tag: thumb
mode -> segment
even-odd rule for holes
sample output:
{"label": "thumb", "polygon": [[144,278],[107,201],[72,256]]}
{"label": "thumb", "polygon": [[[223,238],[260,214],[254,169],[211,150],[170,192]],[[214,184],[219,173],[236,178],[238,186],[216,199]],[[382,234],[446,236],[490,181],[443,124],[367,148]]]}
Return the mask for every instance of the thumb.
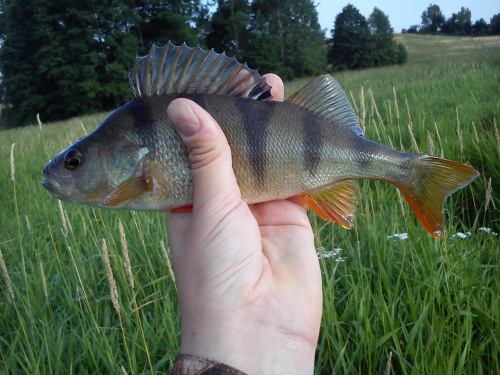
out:
{"label": "thumb", "polygon": [[193,204],[194,210],[209,211],[211,215],[217,216],[218,211],[222,216],[241,203],[241,196],[232,167],[231,151],[225,135],[213,117],[201,107],[192,101],[184,98],[180,98],[175,100],[168,106],[167,113],[174,127],[180,136],[187,149],[193,175],[194,191],[194,197]]}

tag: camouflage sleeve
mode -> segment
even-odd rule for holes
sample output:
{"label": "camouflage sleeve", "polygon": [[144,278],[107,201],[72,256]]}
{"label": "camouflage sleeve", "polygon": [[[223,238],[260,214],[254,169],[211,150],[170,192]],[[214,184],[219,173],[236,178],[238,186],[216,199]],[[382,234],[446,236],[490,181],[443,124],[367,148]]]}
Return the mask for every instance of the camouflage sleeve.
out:
{"label": "camouflage sleeve", "polygon": [[174,362],[174,365],[169,375],[219,375],[223,374],[236,375],[247,375],[247,374],[234,368],[217,361],[211,360],[207,358],[203,357],[194,356],[186,354],[182,354],[177,356]]}

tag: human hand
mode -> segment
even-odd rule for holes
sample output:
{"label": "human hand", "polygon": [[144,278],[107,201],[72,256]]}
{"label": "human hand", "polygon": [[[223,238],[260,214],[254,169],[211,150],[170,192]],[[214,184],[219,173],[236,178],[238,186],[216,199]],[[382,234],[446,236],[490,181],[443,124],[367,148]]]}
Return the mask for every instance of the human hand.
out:
{"label": "human hand", "polygon": [[[167,212],[167,230],[177,284],[181,316],[181,353],[205,357],[222,362],[247,373],[270,374],[297,374],[312,373],[322,311],[322,297],[320,268],[314,245],[313,233],[306,212],[305,204],[298,198],[247,205],[242,199],[232,167],[230,148],[222,131],[213,118],[195,103],[186,99],[177,99],[168,107],[168,114],[188,149],[194,181],[193,212]],[[283,100],[283,82],[275,75],[266,75],[267,82],[273,87],[272,94],[276,100]]]}

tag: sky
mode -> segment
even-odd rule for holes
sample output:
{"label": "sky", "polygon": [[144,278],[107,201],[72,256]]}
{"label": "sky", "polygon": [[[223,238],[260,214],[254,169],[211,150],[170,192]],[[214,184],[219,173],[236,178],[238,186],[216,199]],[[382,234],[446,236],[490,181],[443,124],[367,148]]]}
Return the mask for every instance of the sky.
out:
{"label": "sky", "polygon": [[372,13],[374,6],[383,11],[388,17],[392,27],[396,33],[400,33],[403,28],[408,28],[413,25],[421,24],[421,14],[431,4],[438,4],[445,18],[451,17],[452,13],[458,13],[462,6],[470,9],[472,22],[473,23],[482,17],[488,24],[494,14],[500,13],[500,1],[496,0],[477,0],[461,3],[455,0],[448,0],[442,1],[434,0],[381,0],[377,1],[363,0],[347,0],[343,1],[333,0],[316,0],[319,22],[322,28],[327,30],[326,37],[330,38],[336,15],[341,12],[343,8],[350,3],[357,8],[366,19]]}

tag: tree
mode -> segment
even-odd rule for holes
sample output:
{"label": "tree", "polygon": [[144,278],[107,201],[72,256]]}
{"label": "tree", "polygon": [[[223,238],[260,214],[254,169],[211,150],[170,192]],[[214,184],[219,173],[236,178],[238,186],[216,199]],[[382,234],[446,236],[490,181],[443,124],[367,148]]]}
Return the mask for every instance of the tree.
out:
{"label": "tree", "polygon": [[[326,65],[326,57],[324,33],[321,29],[318,20],[318,16],[313,0],[290,0],[285,2],[278,0],[254,0],[252,4],[252,29],[253,39],[247,49],[251,58],[261,54],[260,59],[264,58],[261,47],[267,51],[275,49],[269,52],[275,61],[277,56],[280,62],[275,71],[286,79],[290,79],[294,77],[315,75],[323,71]],[[259,32],[264,27],[265,32]]]}
{"label": "tree", "polygon": [[482,18],[478,20],[477,20],[472,27],[472,35],[475,36],[483,36],[488,35],[489,31],[489,26],[486,21]]}
{"label": "tree", "polygon": [[414,25],[410,26],[407,30],[407,33],[411,33],[415,34],[419,32],[420,30],[420,25]]}
{"label": "tree", "polygon": [[442,33],[461,35],[472,35],[471,11],[467,8],[462,7],[458,13],[453,13],[451,17],[443,24],[442,29]]}
{"label": "tree", "polygon": [[457,17],[458,21],[457,30],[460,35],[471,35],[472,31],[471,12],[468,8],[461,7],[461,10],[458,12]]}
{"label": "tree", "polygon": [[392,64],[396,61],[397,51],[396,41],[394,40],[393,31],[388,18],[381,10],[375,7],[368,19],[368,23],[371,34],[371,38],[373,45],[373,50],[371,53],[371,58],[373,66],[383,66]]}
{"label": "tree", "polygon": [[219,0],[217,11],[212,15],[210,31],[207,36],[206,43],[209,48],[214,48],[220,52],[224,51],[229,55],[236,55],[239,61],[246,61],[251,68],[258,68],[263,72],[271,71],[280,75],[285,79],[291,79],[298,76],[309,76],[322,72],[326,64],[326,55],[324,45],[324,34],[319,25],[316,10],[312,0],[291,0],[286,2],[275,0],[254,0],[250,6],[247,1],[239,0]]}
{"label": "tree", "polygon": [[396,63],[400,65],[401,65],[407,62],[408,58],[408,54],[406,49],[402,43],[397,43],[397,48]]}
{"label": "tree", "polygon": [[164,45],[169,39],[176,43],[186,42],[196,44],[199,31],[196,22],[200,19],[202,7],[200,0],[179,0],[164,2],[157,0],[110,0],[106,1],[92,0],[77,2],[70,0],[11,0],[0,2],[0,19],[2,47],[0,51],[0,69],[2,73],[2,91],[9,106],[6,112],[9,125],[16,126],[32,122],[38,112],[43,121],[53,121],[93,112],[113,109],[132,98],[127,82],[128,70],[132,67],[134,56],[139,53],[146,53],[152,42],[157,41]]}
{"label": "tree", "polygon": [[445,21],[445,19],[441,11],[439,6],[437,5],[430,4],[426,10],[421,14],[422,21],[421,26],[422,24],[421,31],[423,33],[435,33],[441,30],[441,28]]}
{"label": "tree", "polygon": [[[168,1],[154,0],[136,0],[131,2],[133,11],[136,15],[136,22],[133,23],[132,31],[139,40],[141,48],[140,53],[147,53],[152,43],[163,45],[170,41],[177,45],[181,44],[185,42],[190,45],[194,45],[198,44],[199,36],[207,32],[205,29],[208,18],[208,6],[202,4],[200,0],[172,0]],[[126,0],[120,0],[126,3],[130,2]]]}
{"label": "tree", "polygon": [[219,52],[226,52],[226,54],[236,56],[240,60],[242,59],[246,41],[248,41],[250,33],[249,31],[250,25],[250,6],[247,0],[218,0],[218,7],[216,11],[212,16],[210,30],[207,35],[206,39],[206,43],[209,48],[213,48]]}
{"label": "tree", "polygon": [[365,68],[370,66],[372,47],[370,37],[370,32],[367,21],[353,5],[349,4],[343,8],[342,12],[337,15],[335,20],[334,27],[331,31],[333,39],[333,44],[328,53],[328,62],[332,64],[334,70],[351,69],[358,69]]}
{"label": "tree", "polygon": [[498,13],[493,16],[490,21],[490,30],[492,35],[499,35],[500,33],[500,13]]}
{"label": "tree", "polygon": [[1,52],[0,68],[4,77],[3,84],[6,94],[6,101],[12,106],[7,113],[9,125],[22,125],[33,121],[38,112],[43,121],[51,121],[114,107],[123,103],[130,95],[126,86],[127,66],[130,65],[130,57],[134,55],[137,47],[126,26],[133,18],[133,14],[127,11],[127,7],[117,1],[112,1],[107,6],[97,0],[82,2],[44,0],[26,1],[13,0],[3,3],[2,9],[8,20],[5,28],[4,43]]}

